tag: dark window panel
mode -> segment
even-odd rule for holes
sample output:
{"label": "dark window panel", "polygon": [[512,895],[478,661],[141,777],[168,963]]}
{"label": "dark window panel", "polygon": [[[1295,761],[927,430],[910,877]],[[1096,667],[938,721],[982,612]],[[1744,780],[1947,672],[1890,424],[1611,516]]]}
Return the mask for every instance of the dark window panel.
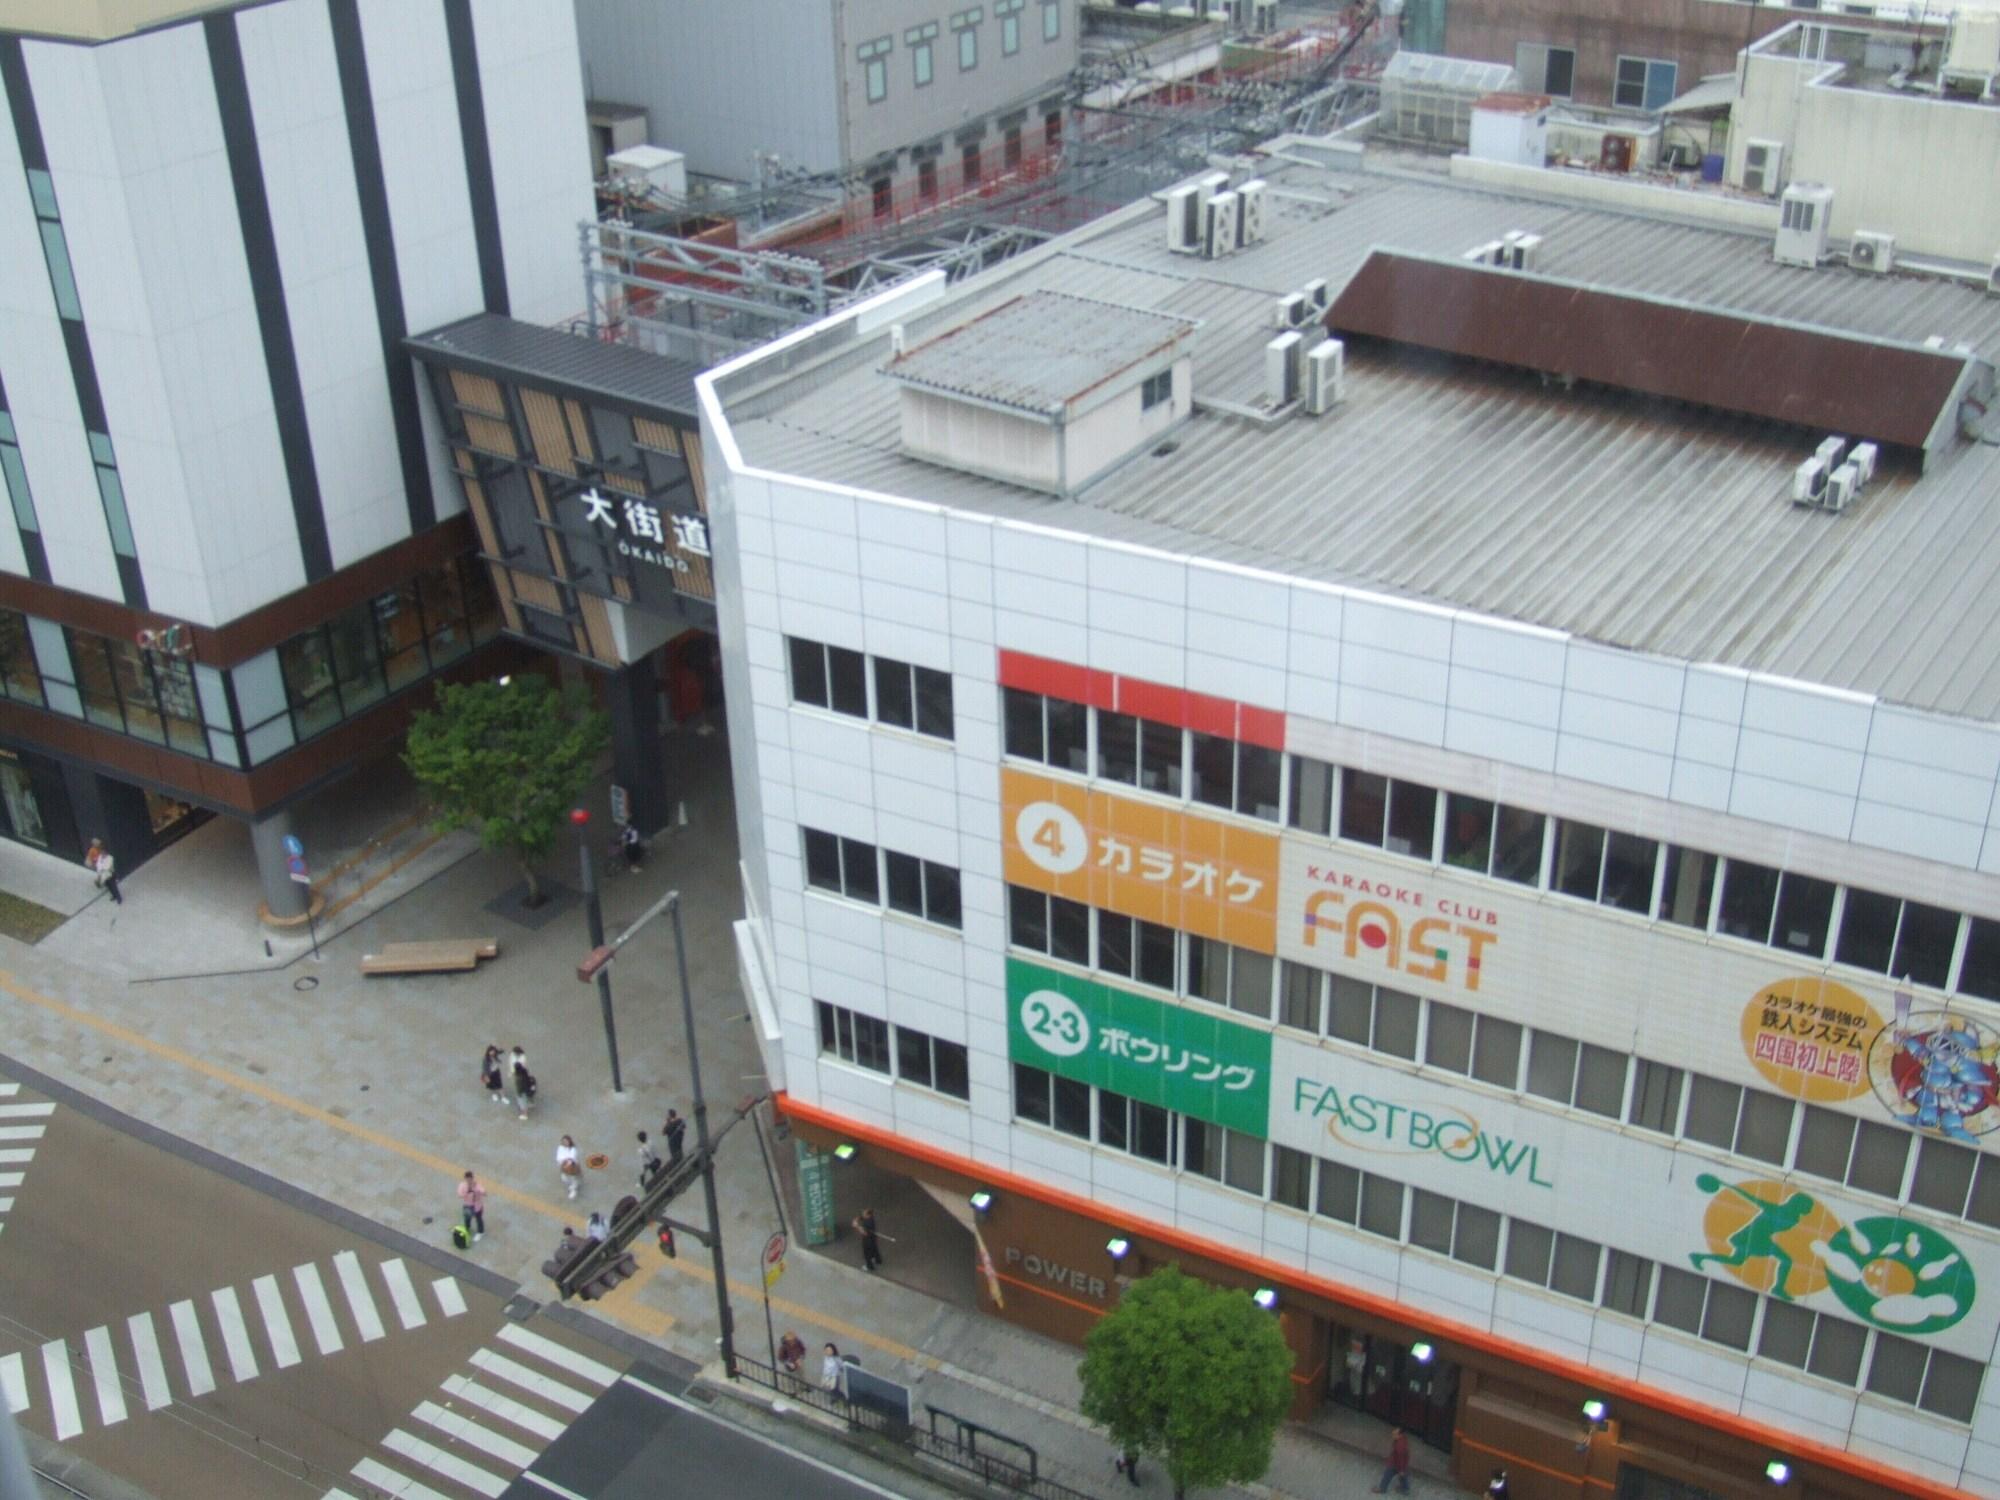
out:
{"label": "dark window panel", "polygon": [[1332,975],[1328,1033],[1335,1038],[1366,1048],[1372,1044],[1373,987],[1365,982],[1340,975]]}
{"label": "dark window panel", "polygon": [[1280,963],[1279,1023],[1317,1035],[1321,1028],[1321,997],[1324,986],[1322,973],[1309,967],[1286,960]]}
{"label": "dark window panel", "polygon": [[1556,831],[1556,851],[1551,876],[1551,888],[1563,894],[1589,901],[1597,900],[1604,853],[1604,830],[1595,826],[1568,820],[1558,820]]}
{"label": "dark window panel", "polygon": [[1341,777],[1340,837],[1379,847],[1383,844],[1387,813],[1388,781],[1384,776],[1348,768],[1343,770]]}
{"label": "dark window panel", "polygon": [[1868,1368],[1866,1390],[1908,1404],[1916,1404],[1922,1388],[1928,1352],[1924,1346],[1908,1339],[1878,1331],[1875,1338],[1874,1354]]}
{"label": "dark window panel", "polygon": [[1815,1315],[1802,1307],[1776,1298],[1766,1299],[1757,1349],[1758,1357],[1770,1359],[1801,1369],[1805,1368],[1812,1340]]}
{"label": "dark window panel", "polygon": [[954,928],[960,927],[962,923],[959,871],[927,860],[922,864],[926,915],[931,922]]}
{"label": "dark window panel", "polygon": [[1658,1287],[1652,1314],[1653,1321],[1692,1334],[1700,1334],[1704,1304],[1709,1284],[1702,1276],[1662,1263],[1657,1270]]}
{"label": "dark window panel", "polygon": [[1645,1258],[1612,1249],[1608,1254],[1602,1304],[1609,1310],[1642,1320],[1647,1316],[1652,1288],[1653,1263]]}
{"label": "dark window panel", "polygon": [[830,698],[829,706],[837,712],[857,717],[868,717],[865,658],[862,653],[834,646],[828,646]]}
{"label": "dark window panel", "polygon": [[1597,1301],[1601,1246],[1595,1242],[1559,1232],[1556,1237],[1550,1284],[1552,1290],[1591,1303]]}
{"label": "dark window panel", "polygon": [[1779,881],[1779,872],[1770,868],[1731,858],[1724,872],[1718,928],[1723,934],[1759,943],[1768,942]]}
{"label": "dark window panel", "polygon": [[1138,783],[1138,720],[1133,716],[1098,710],[1096,714],[1097,748],[1097,773],[1100,777],[1133,785]]}
{"label": "dark window panel", "polygon": [[1963,1214],[1979,1158],[1976,1152],[1968,1148],[1934,1138],[1925,1138],[1921,1143],[1910,1195],[1912,1204],[1956,1217]]}
{"label": "dark window panel", "polygon": [[949,740],[955,737],[952,678],[949,673],[919,666],[914,668],[916,699],[916,728],[920,733]]}
{"label": "dark window panel", "polygon": [[1776,1165],[1782,1165],[1787,1155],[1795,1106],[1792,1100],[1754,1090],[1745,1090],[1734,1150],[1739,1154]]}
{"label": "dark window panel", "polygon": [[1660,915],[1662,920],[1701,930],[1707,930],[1717,867],[1716,855],[1669,845],[1664,869]]}
{"label": "dark window panel", "polygon": [[1050,1084],[1053,1076],[1044,1071],[1017,1062],[1014,1066],[1015,1094],[1015,1112],[1018,1117],[1047,1126],[1051,1121]]}
{"label": "dark window panel", "polygon": [[1533,1033],[1527,1074],[1526,1091],[1565,1106],[1571,1104],[1574,1094],[1578,1042],[1573,1039],[1538,1030]]}
{"label": "dark window panel", "polygon": [[1481,874],[1487,873],[1490,865],[1493,840],[1495,806],[1492,802],[1451,792],[1447,795],[1443,843],[1443,859],[1446,864]]}
{"label": "dark window panel", "polygon": [[1977,1404],[1984,1366],[1979,1362],[1938,1349],[1931,1351],[1928,1369],[1918,1404],[1922,1409],[1958,1422],[1970,1422]]}
{"label": "dark window panel", "polygon": [[1794,1159],[1794,1168],[1835,1182],[1843,1182],[1852,1153],[1856,1122],[1853,1118],[1815,1105],[1806,1105]]}
{"label": "dark window panel", "polygon": [[1757,1295],[1743,1287],[1712,1280],[1709,1287],[1707,1304],[1700,1333],[1701,1338],[1740,1350],[1748,1350],[1757,1307]]}
{"label": "dark window panel", "polygon": [[1913,902],[1905,902],[1891,970],[1894,975],[1928,987],[1941,989],[1946,984],[1961,921],[1960,914]]}
{"label": "dark window panel", "polygon": [[1775,946],[1817,958],[1825,956],[1835,889],[1834,883],[1787,871],[1781,881],[1771,942]]}
{"label": "dark window panel", "polygon": [[1139,784],[1142,788],[1170,796],[1180,796],[1182,789],[1182,758],[1184,733],[1180,728],[1141,719]]}
{"label": "dark window panel", "polygon": [[1323,1159],[1318,1162],[1318,1187],[1315,1210],[1318,1214],[1349,1224],[1354,1223],[1357,1216],[1361,1172],[1346,1164]]}
{"label": "dark window panel", "polygon": [[1274,963],[1272,958],[1248,948],[1232,948],[1230,962],[1230,1009],[1265,1019],[1270,1018]]}
{"label": "dark window panel", "polygon": [[1228,946],[1217,941],[1191,934],[1186,937],[1187,957],[1186,991],[1189,996],[1218,1005],[1227,1004]]}
{"label": "dark window panel", "polygon": [[1048,951],[1050,934],[1047,913],[1047,895],[1021,886],[1010,885],[1008,889],[1009,939],[1013,944],[1044,953]]}
{"label": "dark window panel", "polygon": [[1491,1271],[1497,1263],[1502,1218],[1500,1214],[1462,1202],[1458,1205],[1454,1243],[1452,1253],[1454,1259]]}
{"label": "dark window panel", "polygon": [[1098,1141],[1105,1146],[1120,1150],[1129,1150],[1130,1099],[1107,1089],[1099,1089],[1097,1098],[1098,1120]]}
{"label": "dark window panel", "polygon": [[1431,787],[1404,781],[1393,781],[1391,785],[1384,847],[1390,851],[1428,861],[1434,853],[1437,801],[1437,792]]}
{"label": "dark window panel", "polygon": [[1636,1070],[1627,1117],[1629,1123],[1667,1135],[1677,1133],[1685,1075],[1681,1069],[1644,1059],[1635,1059]]}
{"label": "dark window panel", "polygon": [[1627,1054],[1585,1043],[1579,1058],[1575,1103],[1577,1107],[1615,1120],[1620,1117],[1624,1109],[1629,1058]]}
{"label": "dark window panel", "polygon": [[841,888],[839,839],[831,834],[810,828],[803,830],[807,878],[810,885],[838,892]]}
{"label": "dark window panel", "polygon": [[915,708],[909,664],[877,656],[874,661],[876,717],[881,723],[912,730],[915,725]]}
{"label": "dark window panel", "polygon": [[1172,929],[1141,921],[1138,926],[1137,978],[1145,983],[1169,990],[1175,987],[1175,934]]}
{"label": "dark window panel", "polygon": [[1835,951],[1836,961],[1880,973],[1889,972],[1902,903],[1899,898],[1849,887],[1847,891]]}
{"label": "dark window panel", "polygon": [[1233,807],[1236,743],[1231,739],[1194,732],[1191,736],[1192,749],[1190,794],[1193,800],[1225,809]]}
{"label": "dark window panel", "polygon": [[1357,1225],[1364,1230],[1394,1240],[1402,1238],[1404,1187],[1402,1183],[1370,1173],[1363,1173],[1361,1207]]}
{"label": "dark window panel", "polygon": [[1050,698],[1047,702],[1048,765],[1080,774],[1089,774],[1088,743],[1088,710],[1082,705]]}
{"label": "dark window panel", "polygon": [[889,1029],[886,1022],[856,1013],[853,1017],[855,1045],[855,1062],[860,1066],[886,1074],[890,1072]]}
{"label": "dark window panel", "polygon": [[1551,1230],[1519,1219],[1509,1219],[1504,1270],[1506,1275],[1539,1286],[1547,1285],[1555,1235]]}
{"label": "dark window panel", "polygon": [[1912,1135],[1905,1128],[1864,1120],[1858,1122],[1854,1152],[1847,1179],[1850,1186],[1891,1198],[1900,1198]]}
{"label": "dark window panel", "polygon": [[1038,761],[1046,760],[1043,724],[1043,699],[1038,695],[1007,687],[1003,692],[1003,713],[1006,754]]}
{"label": "dark window panel", "polygon": [[934,1087],[940,1092],[964,1100],[969,1099],[969,1076],[967,1048],[961,1044],[940,1040],[933,1040],[934,1073]]}
{"label": "dark window panel", "polygon": [[1097,967],[1107,972],[1129,978],[1133,975],[1134,919],[1099,910],[1097,917]]}
{"label": "dark window panel", "polygon": [[1603,880],[1600,899],[1603,904],[1643,916],[1650,912],[1658,846],[1656,841],[1621,832],[1611,832],[1607,841]]}
{"label": "dark window panel", "polygon": [[1049,951],[1055,957],[1084,966],[1090,964],[1090,908],[1084,904],[1052,896],[1050,900]]}
{"label": "dark window panel", "polygon": [[1235,810],[1239,813],[1275,822],[1280,818],[1280,789],[1282,756],[1279,751],[1243,742],[1238,748]]}
{"label": "dark window panel", "polygon": [[873,903],[879,902],[877,851],[875,845],[843,837],[840,841],[842,873],[845,893],[855,900]]}
{"label": "dark window panel", "polygon": [[899,1026],[895,1032],[898,1077],[903,1081],[929,1087],[932,1081],[932,1069],[929,1036]]}
{"label": "dark window panel", "polygon": [[1275,1202],[1300,1210],[1310,1209],[1313,1159],[1303,1152],[1274,1143],[1272,1147],[1273,1167],[1272,1197]]}
{"label": "dark window panel", "polygon": [[885,850],[883,856],[887,879],[887,905],[892,909],[922,918],[924,914],[923,889],[921,862],[909,855]]}
{"label": "dark window panel", "polygon": [[1454,1203],[1452,1199],[1421,1189],[1413,1189],[1411,1206],[1409,1240],[1412,1245],[1441,1254],[1449,1254],[1453,1236]]}
{"label": "dark window panel", "polygon": [[1816,1321],[1812,1350],[1807,1365],[1808,1373],[1853,1387],[1859,1381],[1867,1334],[1862,1327],[1822,1314]]}
{"label": "dark window panel", "polygon": [[1053,1126],[1059,1131],[1088,1139],[1091,1132],[1091,1090],[1089,1085],[1057,1075],[1053,1080]]}
{"label": "dark window panel", "polygon": [[1742,1107],[1743,1088],[1695,1072],[1691,1077],[1690,1098],[1684,1133],[1688,1138],[1726,1151],[1734,1149],[1738,1116]]}
{"label": "dark window panel", "polygon": [[1473,1013],[1433,1000],[1429,1005],[1425,1042],[1425,1063],[1462,1074],[1470,1073],[1474,1019]]}
{"label": "dark window panel", "polygon": [[1517,1087],[1523,1028],[1517,1023],[1482,1015],[1477,1021],[1473,1057],[1472,1076],[1482,1081],[1511,1089]]}
{"label": "dark window panel", "polygon": [[1374,1032],[1372,1043],[1375,1050],[1410,1060],[1417,1058],[1417,1038],[1421,1003],[1416,996],[1378,986],[1375,996]]}
{"label": "dark window panel", "polygon": [[1288,823],[1310,832],[1325,835],[1330,831],[1334,766],[1305,756],[1293,756]]}
{"label": "dark window panel", "polygon": [[1501,805],[1497,811],[1492,874],[1497,878],[1530,886],[1539,885],[1546,820],[1543,814]]}

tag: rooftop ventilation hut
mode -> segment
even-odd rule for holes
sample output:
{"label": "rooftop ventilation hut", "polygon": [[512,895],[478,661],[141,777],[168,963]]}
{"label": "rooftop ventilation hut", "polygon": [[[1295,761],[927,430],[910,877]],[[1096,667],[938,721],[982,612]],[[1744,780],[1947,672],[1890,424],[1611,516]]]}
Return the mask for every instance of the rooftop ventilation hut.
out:
{"label": "rooftop ventilation hut", "polygon": [[1194,320],[1051,291],[1035,291],[1016,297],[927,341],[894,354],[884,372],[900,384],[901,446],[913,457],[1061,495],[1073,495],[1112,466],[1152,443],[1191,411]]}
{"label": "rooftop ventilation hut", "polygon": [[1489,95],[1520,92],[1519,76],[1513,68],[1504,65],[1405,51],[1399,51],[1386,66],[1380,81],[1380,110],[1374,132],[1383,139],[1466,150],[1470,143],[1474,105]]}

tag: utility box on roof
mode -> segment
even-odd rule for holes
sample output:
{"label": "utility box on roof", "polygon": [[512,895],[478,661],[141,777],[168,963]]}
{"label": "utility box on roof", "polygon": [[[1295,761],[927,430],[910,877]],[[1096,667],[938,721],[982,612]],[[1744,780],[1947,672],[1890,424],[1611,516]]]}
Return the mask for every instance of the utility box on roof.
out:
{"label": "utility box on roof", "polygon": [[1553,103],[1551,96],[1541,94],[1493,93],[1476,100],[1471,110],[1469,153],[1472,158],[1540,168],[1546,163],[1548,151],[1549,111]]}

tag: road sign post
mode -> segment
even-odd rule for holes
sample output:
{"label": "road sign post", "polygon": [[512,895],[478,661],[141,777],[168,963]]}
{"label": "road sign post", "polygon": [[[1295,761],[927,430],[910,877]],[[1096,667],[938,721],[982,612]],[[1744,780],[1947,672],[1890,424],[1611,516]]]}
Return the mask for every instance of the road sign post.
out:
{"label": "road sign post", "polygon": [[283,839],[289,879],[306,887],[305,898],[313,958],[318,961],[321,956],[317,943],[316,924],[311,887],[311,880],[305,860],[303,843],[297,836],[288,834]]}
{"label": "road sign post", "polygon": [[787,1237],[783,1232],[775,1232],[767,1240],[762,1257],[762,1291],[764,1312],[767,1328],[767,1339],[774,1379],[779,1368],[770,1303],[770,1290],[784,1272]]}

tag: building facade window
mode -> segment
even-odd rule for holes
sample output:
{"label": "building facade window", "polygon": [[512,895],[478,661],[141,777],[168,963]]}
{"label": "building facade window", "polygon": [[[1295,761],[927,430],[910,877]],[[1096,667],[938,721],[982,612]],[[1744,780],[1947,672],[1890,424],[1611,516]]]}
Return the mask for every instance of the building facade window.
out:
{"label": "building facade window", "polygon": [[45,704],[41,675],[29,633],[27,617],[17,611],[0,608],[0,689],[8,698],[40,707]]}
{"label": "building facade window", "polygon": [[1161,371],[1146,378],[1141,387],[1141,410],[1149,410],[1172,401],[1173,390],[1171,369]]}
{"label": "building facade window", "polygon": [[23,534],[25,540],[39,538],[39,523],[25,466],[18,444],[13,419],[10,412],[0,408],[0,483],[4,483],[17,527]]}
{"label": "building facade window", "polygon": [[1620,55],[1617,59],[1613,97],[1613,104],[1621,108],[1656,112],[1673,99],[1677,82],[1677,64],[1670,61]]}
{"label": "building facade window", "polygon": [[938,176],[936,159],[932,155],[918,159],[917,166],[917,182],[919,198],[927,201],[936,199],[938,192]]}
{"label": "building facade window", "polygon": [[951,18],[951,26],[957,38],[957,46],[959,71],[964,72],[975,69],[978,62],[978,27],[983,18],[983,8],[976,7],[953,14]]}
{"label": "building facade window", "polygon": [[1021,43],[1020,14],[1027,0],[994,0],[993,10],[1000,23],[1001,44],[1003,56],[1013,56],[1019,53]]}
{"label": "building facade window", "polygon": [[904,40],[911,53],[913,86],[919,88],[927,86],[934,80],[934,44],[940,29],[938,23],[932,22],[906,30]]}
{"label": "building facade window", "polygon": [[1042,34],[1045,42],[1052,42],[1060,39],[1062,27],[1062,0],[1042,0]]}
{"label": "building facade window", "polygon": [[891,1073],[890,1027],[885,1021],[821,1001],[816,1003],[819,1026],[821,1052],[858,1067],[885,1074]]}
{"label": "building facade window", "polygon": [[977,184],[981,178],[982,163],[980,146],[976,143],[966,143],[961,149],[961,174],[963,186],[970,187]]}
{"label": "building facade window", "polygon": [[950,741],[956,734],[951,673],[883,657],[867,658],[863,653],[798,637],[786,637],[792,701]]}
{"label": "building facade window", "polygon": [[881,37],[862,44],[857,49],[857,56],[863,67],[865,94],[868,104],[882,102],[887,96],[888,57],[893,48],[893,38]]}
{"label": "building facade window", "polygon": [[802,831],[806,885],[873,906],[881,906],[943,926],[958,928],[962,925],[959,870],[878,846],[805,826]]}

